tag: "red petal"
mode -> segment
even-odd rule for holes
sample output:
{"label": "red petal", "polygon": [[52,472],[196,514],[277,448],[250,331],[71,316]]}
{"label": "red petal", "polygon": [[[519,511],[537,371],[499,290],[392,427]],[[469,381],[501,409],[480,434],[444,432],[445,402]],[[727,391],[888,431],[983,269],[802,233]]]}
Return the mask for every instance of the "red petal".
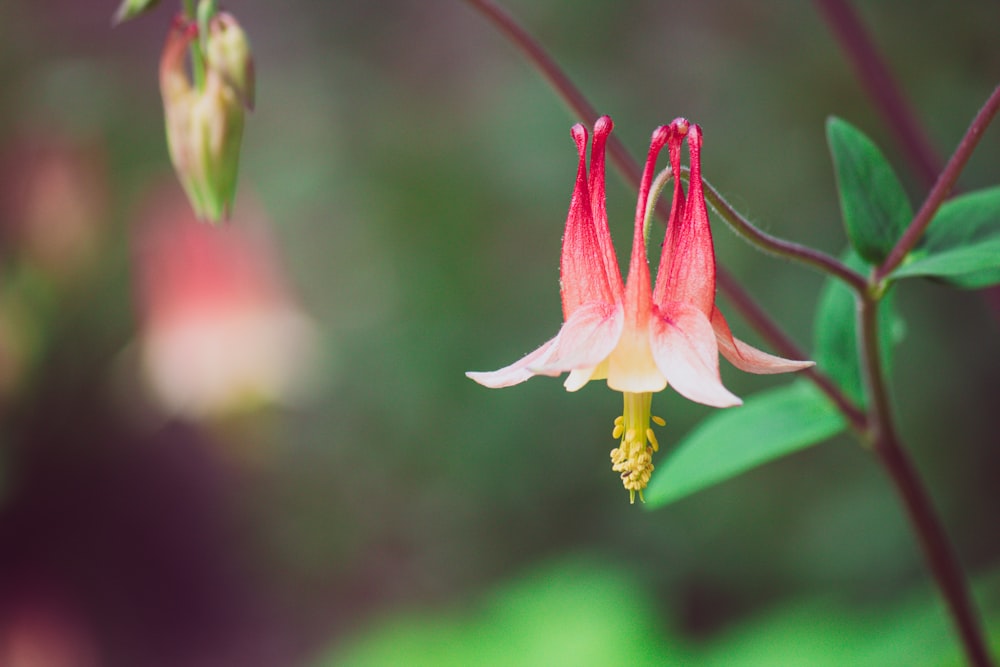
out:
{"label": "red petal", "polygon": [[621,274],[609,229],[606,208],[605,165],[605,157],[606,141],[613,128],[611,117],[603,116],[595,122],[593,142],[591,148],[589,179],[589,185],[591,200],[591,207],[597,238],[603,252],[605,270],[611,290],[617,295],[621,295],[623,290]]}
{"label": "red petal", "polygon": [[637,329],[645,329],[650,310],[652,304],[649,268],[647,258],[644,225],[645,216],[658,155],[667,141],[670,134],[669,127],[661,126],[656,129],[652,136],[645,166],[641,179],[636,211],[633,239],[629,270],[625,288],[625,307],[630,326]]}
{"label": "red petal", "polygon": [[612,289],[605,266],[605,253],[596,231],[587,181],[585,154],[587,135],[586,129],[578,123],[572,129],[572,135],[576,143],[579,157],[577,177],[564,233],[560,268],[561,274],[561,292],[564,320],[568,320],[576,309],[585,303],[592,302],[615,303],[617,295]]}
{"label": "red petal", "polygon": [[[709,318],[714,307],[715,291],[715,261],[713,244],[701,179],[701,133],[698,125],[690,125],[687,130],[690,159],[690,179],[688,196],[676,219],[673,210],[667,229],[653,297],[654,303],[681,302],[693,304]],[[675,208],[679,186],[676,176],[680,168],[680,133],[672,133],[670,148],[671,164],[675,174]]]}

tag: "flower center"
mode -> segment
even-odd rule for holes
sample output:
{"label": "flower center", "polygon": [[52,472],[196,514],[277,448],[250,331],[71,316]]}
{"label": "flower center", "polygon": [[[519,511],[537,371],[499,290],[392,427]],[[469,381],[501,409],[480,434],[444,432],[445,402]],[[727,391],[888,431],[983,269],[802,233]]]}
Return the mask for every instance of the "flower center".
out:
{"label": "flower center", "polygon": [[630,503],[634,503],[636,492],[638,492],[640,501],[644,502],[643,490],[647,485],[654,467],[652,463],[652,454],[658,450],[658,441],[650,425],[650,420],[661,426],[666,423],[662,418],[650,415],[652,392],[636,393],[624,392],[624,406],[623,415],[615,419],[612,436],[620,440],[620,445],[611,451],[612,470],[620,474],[624,487],[629,491]]}

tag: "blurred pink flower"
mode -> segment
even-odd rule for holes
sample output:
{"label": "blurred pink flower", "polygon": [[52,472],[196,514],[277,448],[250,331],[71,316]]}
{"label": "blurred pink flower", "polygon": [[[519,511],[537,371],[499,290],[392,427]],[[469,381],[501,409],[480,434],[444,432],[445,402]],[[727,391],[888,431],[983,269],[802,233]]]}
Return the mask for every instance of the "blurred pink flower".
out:
{"label": "blurred pink flower", "polygon": [[32,596],[23,594],[14,600],[4,600],[6,607],[0,618],[0,666],[9,667],[96,667],[101,663],[95,639],[80,614],[75,612],[69,604],[62,603],[56,596],[41,594]]}
{"label": "blurred pink flower", "polygon": [[160,197],[142,222],[136,255],[138,298],[141,321],[141,363],[145,381],[163,407],[174,413],[194,417],[223,414],[269,403],[286,403],[301,393],[317,349],[314,325],[293,299],[280,268],[272,242],[264,232],[262,216],[249,200],[234,223],[218,228],[200,224],[176,189],[171,197]]}
{"label": "blurred pink flower", "polygon": [[101,235],[108,222],[108,189],[106,159],[102,145],[96,142],[75,140],[52,128],[22,134],[0,157],[0,226],[4,238],[3,253],[16,255],[53,278],[72,279],[94,259]]}
{"label": "blurred pink flower", "polygon": [[[572,392],[594,379],[606,379],[609,387],[624,394],[624,414],[616,420],[612,435],[622,443],[611,454],[614,471],[619,472],[632,501],[646,486],[653,469],[651,454],[659,448],[650,424],[651,396],[671,384],[678,393],[696,402],[717,407],[738,406],[742,401],[723,386],[719,373],[718,353],[742,370],[754,373],[782,373],[812,366],[812,362],[787,360],[762,352],[734,338],[715,302],[715,257],[702,186],[700,156],[702,137],[700,128],[681,118],[654,131],[640,186],[628,276],[623,285],[610,234],[605,205],[605,145],[613,124],[606,115],[595,123],[589,176],[585,158],[587,131],[579,124],[571,129],[579,154],[577,177],[564,234],[560,270],[564,325],[555,337],[518,361],[497,371],[467,373],[474,380],[492,389],[517,384],[535,375],[557,375],[568,371],[565,387]],[[651,288],[646,243],[656,193],[651,197],[656,160],[662,148],[667,145],[673,175],[679,174],[681,146],[686,136],[690,154],[690,192],[686,199],[680,179],[675,177],[672,206],[655,285]]]}

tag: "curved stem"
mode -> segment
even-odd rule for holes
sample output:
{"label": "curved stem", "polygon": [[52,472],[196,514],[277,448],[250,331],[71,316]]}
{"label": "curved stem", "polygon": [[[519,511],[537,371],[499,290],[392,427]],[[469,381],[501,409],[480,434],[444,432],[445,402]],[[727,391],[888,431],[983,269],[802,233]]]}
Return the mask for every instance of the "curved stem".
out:
{"label": "curved stem", "polygon": [[888,389],[882,367],[879,337],[878,299],[866,294],[859,301],[858,325],[861,339],[862,368],[869,394],[869,438],[872,449],[894,483],[894,487],[904,506],[930,570],[947,605],[970,664],[979,667],[991,667],[993,663],[988,653],[980,623],[961,566],[927,492],[899,439],[892,415]]}
{"label": "curved stem", "polygon": [[940,161],[914,114],[911,110],[890,71],[860,19],[848,0],[815,0],[846,54],[851,60],[862,84],[882,115],[884,121],[908,157],[915,171],[926,187],[930,187],[934,182],[939,171]]}
{"label": "curved stem", "polygon": [[978,143],[983,133],[1000,109],[1000,86],[998,86],[980,109],[912,221],[881,266],[876,271],[874,278],[876,283],[880,282],[899,266],[909,252],[917,243],[951,190]]}
{"label": "curved stem", "polygon": [[[756,227],[729,204],[714,187],[703,178],[702,180],[706,200],[733,231],[752,245],[776,256],[797,261],[841,280],[854,290],[859,295],[864,293],[867,288],[866,279],[837,259],[817,250],[770,235]],[[690,170],[686,167],[681,167],[682,177],[690,180]]]}

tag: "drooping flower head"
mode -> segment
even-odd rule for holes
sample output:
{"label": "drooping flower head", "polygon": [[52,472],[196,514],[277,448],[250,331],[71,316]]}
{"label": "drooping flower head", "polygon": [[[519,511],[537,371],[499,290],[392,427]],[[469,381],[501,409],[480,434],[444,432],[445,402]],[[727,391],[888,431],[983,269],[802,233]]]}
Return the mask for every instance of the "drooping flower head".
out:
{"label": "drooping flower head", "polygon": [[[474,381],[491,388],[511,386],[536,375],[555,376],[568,371],[565,387],[573,392],[592,380],[605,379],[610,388],[624,393],[624,412],[615,422],[612,435],[621,442],[611,453],[613,471],[619,472],[632,501],[638,491],[640,498],[653,470],[652,455],[659,447],[649,420],[661,425],[664,421],[650,415],[651,395],[670,386],[690,400],[716,407],[731,407],[742,402],[721,383],[718,364],[719,352],[739,369],[754,373],[782,373],[809,367],[813,362],[782,359],[756,349],[734,338],[715,302],[715,256],[701,180],[701,128],[681,118],[654,131],[640,184],[628,274],[623,284],[608,225],[605,200],[605,146],[613,125],[606,115],[595,122],[589,173],[586,162],[587,130],[579,123],[571,129],[580,160],[564,234],[560,267],[564,323],[558,334],[532,353],[498,371],[466,373]],[[657,157],[666,146],[674,183],[672,204],[655,284],[652,285],[645,245],[656,197],[654,179]],[[690,192],[686,194],[679,178],[681,151],[686,139],[690,158]]]}
{"label": "drooping flower head", "polygon": [[192,83],[185,68],[186,50],[198,36],[198,24],[179,18],[174,21],[163,49],[160,65],[160,85],[165,114],[168,145],[173,166],[199,219],[216,222],[230,215],[235,194],[245,110],[253,107],[254,77],[253,64],[245,34],[231,14],[218,13],[209,22],[205,53],[205,76],[201,86]]}

